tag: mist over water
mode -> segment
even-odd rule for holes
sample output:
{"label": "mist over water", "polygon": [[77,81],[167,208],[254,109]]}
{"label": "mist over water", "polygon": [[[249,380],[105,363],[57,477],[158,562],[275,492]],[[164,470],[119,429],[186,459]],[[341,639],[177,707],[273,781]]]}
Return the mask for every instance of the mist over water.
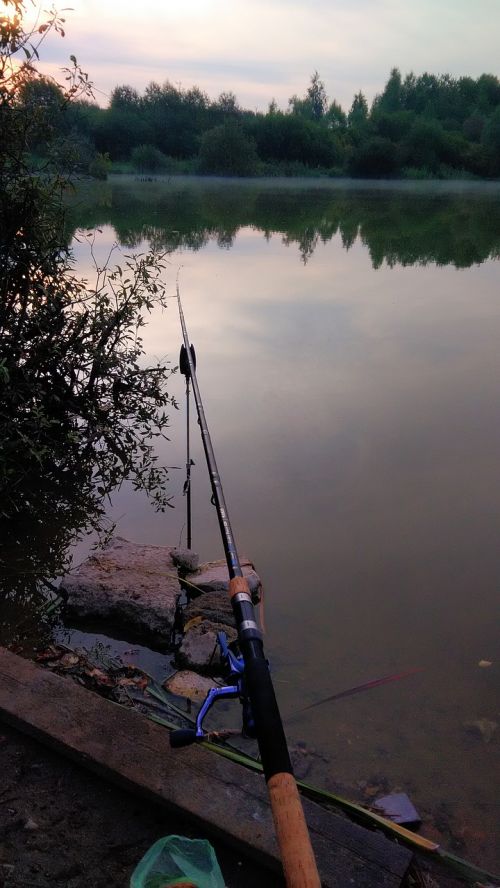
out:
{"label": "mist over water", "polygon": [[[450,832],[441,837],[465,856],[498,868],[493,832],[497,813],[498,731],[486,742],[478,723],[499,721],[498,565],[500,416],[499,381],[500,185],[317,182],[281,183],[170,180],[148,183],[120,180],[99,186],[99,193],[81,193],[75,224],[101,228],[94,249],[103,257],[116,240],[126,253],[154,243],[170,251],[172,296],[178,271],[189,335],[197,350],[199,382],[237,541],[262,575],[265,591],[266,644],[283,714],[370,679],[420,666],[422,671],[400,682],[314,709],[288,722],[291,745],[302,739],[319,754],[307,758],[308,779],[352,792],[374,784],[407,791],[424,817],[445,811]],[[177,374],[170,385],[182,408],[171,416],[170,443],[162,453],[171,470],[175,509],[160,517],[127,489],[118,493],[112,512],[119,533],[133,540],[172,545],[185,538],[184,465],[184,379]],[[223,557],[201,446],[193,423],[194,546],[203,558]],[[175,302],[169,310],[153,318],[144,335],[149,355],[177,362],[181,339]],[[85,245],[74,245],[80,273],[90,273]]]}

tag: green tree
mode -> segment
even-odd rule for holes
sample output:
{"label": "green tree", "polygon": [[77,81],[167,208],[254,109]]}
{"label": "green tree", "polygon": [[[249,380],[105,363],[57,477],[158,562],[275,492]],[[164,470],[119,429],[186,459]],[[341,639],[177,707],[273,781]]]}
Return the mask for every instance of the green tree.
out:
{"label": "green tree", "polygon": [[500,82],[497,76],[489,74],[482,74],[477,81],[477,101],[479,109],[487,113],[489,113],[500,104]]}
{"label": "green tree", "polygon": [[380,178],[394,175],[398,169],[400,164],[396,146],[388,139],[378,136],[372,136],[360,142],[354,149],[349,162],[349,172],[354,175]]}
{"label": "green tree", "polygon": [[312,118],[317,121],[321,120],[325,114],[328,106],[328,100],[324,83],[320,79],[318,71],[315,71],[311,78],[310,86],[308,87],[306,97],[310,106]]}
{"label": "green tree", "polygon": [[140,145],[133,149],[131,155],[131,160],[134,167],[138,172],[143,173],[147,172],[156,173],[166,169],[168,162],[168,158],[158,149],[151,145]]}
{"label": "green tree", "polygon": [[391,114],[396,113],[402,110],[402,81],[401,74],[398,68],[393,68],[390,73],[390,76],[382,94],[376,99],[374,104],[376,109]]}
{"label": "green tree", "polygon": [[481,141],[486,153],[488,165],[489,175],[496,176],[500,175],[500,104],[486,122],[482,135]]}
{"label": "green tree", "polygon": [[348,116],[348,122],[350,127],[363,127],[368,121],[368,106],[367,101],[363,93],[360,90],[354,97]]}
{"label": "green tree", "polygon": [[462,130],[463,134],[468,141],[475,142],[480,142],[485,123],[485,117],[476,111],[475,111],[465,119],[462,126]]}
{"label": "green tree", "polygon": [[[102,530],[105,526],[103,501],[126,479],[149,494],[162,510],[168,503],[166,470],[158,464],[153,445],[156,436],[165,436],[165,408],[171,401],[165,387],[169,372],[165,366],[144,366],[140,331],[150,310],[165,303],[161,257],[155,253],[127,259],[125,275],[121,268],[97,268],[94,286],[76,278],[67,239],[63,196],[68,183],[63,175],[47,166],[43,177],[31,169],[26,146],[30,144],[32,119],[21,99],[30,83],[40,78],[35,64],[42,37],[50,30],[64,30],[55,12],[34,34],[23,30],[24,2],[14,0],[17,16],[0,21],[0,237],[0,537],[3,558],[13,559],[9,546],[19,545],[9,528],[24,529],[30,515],[37,519],[29,525],[43,550],[57,545],[45,525],[70,528],[56,538],[66,543],[90,526]],[[73,58],[64,95],[67,101],[87,91],[87,79]],[[20,536],[20,546],[33,545],[33,539]],[[47,529],[47,544],[39,542]]]}
{"label": "green tree", "polygon": [[135,112],[139,111],[141,107],[141,102],[139,94],[134,88],[128,85],[116,86],[112,91],[110,99],[110,108],[131,112],[129,111]]}
{"label": "green tree", "polygon": [[246,135],[242,127],[237,122],[229,122],[220,125],[206,132],[202,137],[199,155],[199,163],[200,171],[204,173],[239,176],[253,176],[258,170],[258,159],[255,142]]}
{"label": "green tree", "polygon": [[286,114],[280,112],[273,114],[268,114],[260,120],[255,132],[259,156],[264,160],[291,163],[298,163],[311,167],[329,168],[340,162],[340,146],[335,134],[323,126],[296,114]]}
{"label": "green tree", "polygon": [[215,106],[217,110],[225,115],[236,117],[240,114],[241,110],[236,95],[230,91],[224,91],[219,96]]}
{"label": "green tree", "polygon": [[338,132],[344,131],[347,125],[347,117],[339,103],[335,100],[333,100],[326,113],[326,119],[329,128]]}

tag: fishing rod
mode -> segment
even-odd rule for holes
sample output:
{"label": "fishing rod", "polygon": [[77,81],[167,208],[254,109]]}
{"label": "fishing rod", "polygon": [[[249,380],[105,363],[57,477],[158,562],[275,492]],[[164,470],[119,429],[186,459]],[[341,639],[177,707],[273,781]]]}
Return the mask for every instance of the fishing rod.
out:
{"label": "fishing rod", "polygon": [[[187,362],[210,479],[214,503],[217,513],[229,574],[229,593],[236,625],[244,675],[245,694],[248,699],[262,762],[287,888],[320,888],[320,881],[302,806],[293,772],[284,731],[268,665],[264,652],[262,634],[258,626],[248,583],[243,574],[234,538],[197,380],[195,364],[186,327],[179,289],[177,285],[177,300],[185,350],[183,357]],[[179,746],[199,739],[195,731],[175,731],[171,736],[172,745]]]}
{"label": "fishing rod", "polygon": [[[186,475],[183,492],[186,496],[187,509],[186,510],[187,536],[187,548],[191,550],[192,534],[191,484],[191,466],[194,465],[190,455],[190,367],[184,343],[181,347],[179,359],[179,367],[181,374],[185,376],[186,382]],[[193,345],[190,345],[189,350],[191,354],[193,365],[196,369],[196,355]]]}

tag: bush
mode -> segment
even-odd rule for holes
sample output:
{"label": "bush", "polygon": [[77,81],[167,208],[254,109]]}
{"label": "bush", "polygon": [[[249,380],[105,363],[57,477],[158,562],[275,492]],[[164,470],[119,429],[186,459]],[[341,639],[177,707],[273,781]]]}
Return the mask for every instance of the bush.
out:
{"label": "bush", "polygon": [[[5,19],[0,47],[0,364],[0,561],[10,568],[0,581],[0,598],[19,592],[22,596],[44,577],[58,576],[67,565],[68,547],[85,531],[107,532],[105,505],[115,488],[127,480],[150,496],[160,510],[168,505],[167,470],[158,463],[154,445],[156,437],[165,437],[166,405],[172,403],[165,386],[170,371],[163,365],[146,366],[140,332],[148,313],[157,305],[165,306],[162,257],[154,252],[126,260],[126,274],[121,269],[97,268],[94,285],[75,277],[71,250],[66,239],[64,196],[69,181],[53,164],[60,156],[49,139],[43,175],[31,168],[25,145],[30,143],[31,127],[39,124],[18,100],[26,81],[38,77],[34,63],[20,65],[15,54],[32,53],[31,35],[23,31],[20,19]],[[70,101],[88,81],[73,60],[66,100]],[[56,12],[50,13],[47,28],[59,29]],[[23,0],[13,0],[21,18],[24,8]],[[102,171],[106,157],[96,158],[97,169]]]}
{"label": "bush", "polygon": [[88,171],[90,176],[99,180],[106,180],[111,164],[108,154],[97,153],[90,162]]}
{"label": "bush", "polygon": [[255,142],[247,137],[242,127],[236,122],[231,121],[216,127],[206,132],[202,137],[199,154],[199,166],[200,172],[217,175],[246,176],[251,176],[256,174],[259,164]]}
{"label": "bush", "polygon": [[131,153],[131,161],[135,170],[140,173],[157,173],[165,170],[168,165],[168,158],[159,149],[152,145],[148,144],[144,144],[134,148]]}
{"label": "bush", "polygon": [[388,139],[378,136],[374,136],[365,141],[360,142],[353,150],[349,163],[349,172],[355,175],[377,177],[393,176],[399,167],[397,146]]}

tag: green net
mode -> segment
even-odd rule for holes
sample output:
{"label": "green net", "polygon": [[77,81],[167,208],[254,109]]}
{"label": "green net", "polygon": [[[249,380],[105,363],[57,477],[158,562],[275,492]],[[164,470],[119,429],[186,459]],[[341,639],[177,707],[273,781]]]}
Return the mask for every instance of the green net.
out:
{"label": "green net", "polygon": [[190,882],[196,888],[224,888],[225,883],[213,849],[208,841],[195,839],[191,840],[180,836],[172,835],[158,840],[147,852],[138,864],[131,877],[130,888],[164,888]]}

